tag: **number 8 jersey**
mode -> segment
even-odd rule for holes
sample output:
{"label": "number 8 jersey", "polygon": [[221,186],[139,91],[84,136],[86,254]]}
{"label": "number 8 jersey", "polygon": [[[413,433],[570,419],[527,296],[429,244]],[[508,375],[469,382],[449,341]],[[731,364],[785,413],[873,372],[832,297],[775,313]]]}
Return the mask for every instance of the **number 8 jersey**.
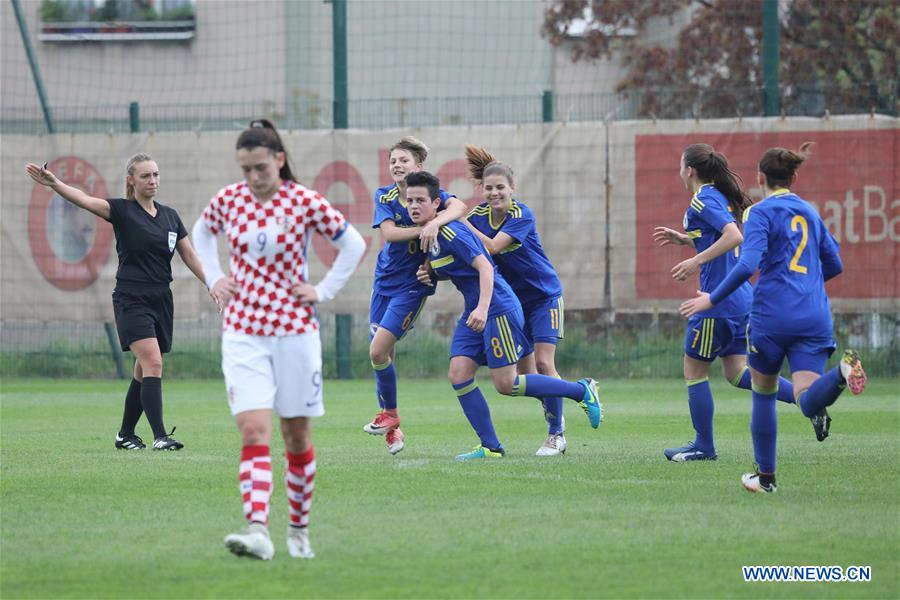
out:
{"label": "number 8 jersey", "polygon": [[224,232],[229,244],[231,277],[238,287],[237,293],[225,309],[223,316],[223,330],[262,336],[293,335],[318,330],[318,322],[312,305],[298,303],[291,287],[308,280],[307,251],[311,234],[316,231],[330,239],[337,239],[347,227],[345,217],[317,192],[293,181],[285,181],[270,201],[261,203],[253,196],[245,181],[222,188],[213,198],[200,217],[213,235]]}
{"label": "number 8 jersey", "polygon": [[755,285],[750,325],[753,331],[811,336],[832,336],[833,326],[829,300],[824,287],[823,265],[840,264],[838,244],[829,232],[813,206],[788,190],[780,189],[745,211],[744,251],[757,251],[762,253],[759,278]]}

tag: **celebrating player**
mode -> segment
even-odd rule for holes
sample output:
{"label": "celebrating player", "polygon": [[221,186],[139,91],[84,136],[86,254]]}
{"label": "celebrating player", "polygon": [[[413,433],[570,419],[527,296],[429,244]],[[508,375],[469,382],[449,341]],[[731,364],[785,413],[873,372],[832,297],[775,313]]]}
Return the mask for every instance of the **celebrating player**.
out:
{"label": "celebrating player", "polygon": [[[467,223],[482,242],[505,280],[513,290],[521,303],[525,320],[524,333],[535,350],[518,360],[518,374],[539,374],[560,378],[555,366],[555,353],[558,340],[564,336],[564,313],[561,283],[540,242],[533,213],[527,205],[513,198],[516,189],[512,167],[497,160],[484,149],[467,144],[465,151],[470,176],[482,189],[485,201],[469,212]],[[564,434],[563,402],[561,397],[542,398],[545,417],[548,423],[548,437],[535,454],[539,456],[559,455],[566,452],[567,444]]]}
{"label": "celebrating player", "polygon": [[116,326],[122,350],[130,350],[135,356],[132,381],[126,394],[121,427],[115,439],[117,449],[136,450],[147,448],[134,430],[143,412],[146,416],[154,435],[153,450],[180,450],[184,445],[167,433],[164,427],[161,379],[163,362],[162,355],[171,351],[173,332],[174,306],[170,285],[172,279],[171,260],[176,249],[185,264],[200,281],[204,281],[203,268],[187,236],[187,232],[176,210],[155,200],[160,184],[160,173],[157,164],[148,154],[133,155],[127,162],[125,198],[105,199],[96,198],[62,182],[44,166],[28,163],[25,170],[35,182],[49,187],[66,200],[110,222],[114,229],[118,259],[115,288],[112,297]]}
{"label": "celebrating player", "polygon": [[[568,397],[579,403],[593,428],[598,428],[602,419],[602,407],[598,400],[597,382],[587,378],[572,382],[537,374],[517,375],[516,364],[520,358],[532,352],[524,332],[524,319],[520,302],[502,276],[495,272],[495,266],[481,242],[467,226],[455,220],[440,228],[438,237],[430,252],[430,267],[423,265],[419,272],[422,277],[432,271],[440,278],[449,278],[464,297],[464,311],[457,324],[451,345],[449,377],[463,410],[480,440],[480,445],[470,452],[456,456],[460,460],[504,457],[505,452],[494,430],[488,406],[474,379],[479,365],[488,364],[496,391],[505,395],[539,398]],[[434,219],[440,202],[438,178],[428,172],[420,171],[407,176],[407,201],[411,218],[418,225],[424,225]]]}
{"label": "celebrating player", "polygon": [[[654,238],[662,247],[669,244],[693,246],[698,254],[672,267],[672,278],[682,281],[700,269],[700,289],[709,292],[719,284],[736,262],[743,237],[735,221],[751,203],[743,190],[739,176],[729,169],[726,157],[706,144],[694,144],[685,149],[681,157],[679,174],[685,186],[693,195],[683,221],[686,234],[662,226],[654,229]],[[731,384],[743,389],[751,389],[750,373],[747,368],[746,332],[751,299],[750,282],[744,282],[733,294],[712,309],[692,316],[687,323],[684,341],[684,375],[687,387],[691,420],[696,433],[695,439],[682,447],[665,449],[664,454],[671,461],[715,460],[717,456],[713,432],[714,403],[708,379],[711,362],[720,356],[725,377]],[[792,384],[781,377],[778,386],[778,400],[794,403]]]}
{"label": "celebrating player", "polygon": [[404,433],[399,429],[400,421],[397,409],[397,377],[393,361],[395,344],[412,328],[428,297],[434,293],[434,287],[424,285],[417,280],[416,271],[425,258],[425,252],[434,242],[440,227],[465,215],[466,205],[442,190],[440,194],[440,211],[433,221],[422,227],[416,226],[410,218],[406,198],[406,175],[421,170],[429,149],[415,137],[404,137],[391,147],[389,157],[389,170],[394,183],[378,189],[375,194],[373,227],[380,230],[385,244],[378,256],[370,305],[370,358],[375,374],[379,412],[372,421],[364,426],[364,431],[374,435],[385,435],[388,452],[394,456],[404,448]]}
{"label": "celebrating player", "polygon": [[775,493],[777,421],[775,398],[780,369],[786,356],[791,369],[795,395],[804,414],[812,420],[817,433],[827,435],[830,423],[826,407],[832,405],[847,385],[854,395],[864,391],[866,379],[858,354],[853,350],[845,350],[839,365],[822,375],[827,360],[835,348],[832,317],[824,283],[842,272],[843,268],[836,242],[813,207],[788,189],[797,181],[797,170],[807,157],[811,143],[807,142],[796,152],[782,148],[766,150],[759,163],[758,181],[765,193],[765,199],[749,209],[745,219],[745,240],[739,261],[711,293],[703,292],[682,304],[681,313],[689,317],[720,305],[759,268],[761,272],[754,288],[749,334],[753,402],[751,430],[758,471],[742,475],[742,486],[750,492]]}
{"label": "celebrating player", "polygon": [[[223,188],[212,198],[193,230],[213,294],[223,307],[222,365],[229,405],[241,435],[242,450],[238,474],[247,528],[225,537],[225,545],[232,553],[268,560],[275,554],[267,526],[272,485],[271,444],[273,407],[279,416],[286,457],[285,482],[289,507],[287,546],[291,557],[313,558],[307,527],[316,471],[311,418],[324,415],[321,345],[315,305],[332,299],[353,273],[366,247],[360,235],[324,197],[296,181],[280,136],[268,120],[257,120],[241,133],[236,144],[237,158],[246,179]],[[306,249],[314,231],[329,240],[339,251],[329,271],[317,285],[309,284]],[[224,233],[230,249],[230,278],[223,275],[217,258],[215,236]]]}

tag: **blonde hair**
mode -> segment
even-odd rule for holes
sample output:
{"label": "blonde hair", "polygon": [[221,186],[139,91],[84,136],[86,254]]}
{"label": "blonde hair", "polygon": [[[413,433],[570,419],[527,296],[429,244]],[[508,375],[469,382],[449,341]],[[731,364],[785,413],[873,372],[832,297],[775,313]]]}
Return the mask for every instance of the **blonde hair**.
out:
{"label": "blonde hair", "polygon": [[510,185],[514,185],[514,175],[512,167],[507,164],[495,159],[486,149],[472,145],[467,144],[465,147],[465,154],[468,165],[469,176],[477,182],[481,182],[488,175],[500,174],[506,178]]}
{"label": "blonde hair", "polygon": [[[134,173],[134,169],[136,164],[144,162],[153,161],[154,159],[146,153],[137,153],[128,160],[126,164],[126,175],[131,177]],[[125,197],[128,199],[135,199],[134,190],[134,186],[130,183],[129,183],[126,176],[125,189]]]}
{"label": "blonde hair", "polygon": [[401,149],[411,153],[416,162],[423,165],[428,155],[429,149],[423,142],[412,136],[405,136],[389,148],[391,152],[396,149]]}

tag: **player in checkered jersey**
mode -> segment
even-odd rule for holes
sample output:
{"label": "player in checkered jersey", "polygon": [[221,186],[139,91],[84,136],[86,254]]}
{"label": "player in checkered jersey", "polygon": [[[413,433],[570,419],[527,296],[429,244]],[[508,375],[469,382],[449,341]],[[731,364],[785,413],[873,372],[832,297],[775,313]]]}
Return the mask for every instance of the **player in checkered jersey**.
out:
{"label": "player in checkered jersey", "polygon": [[[268,120],[256,120],[237,138],[237,158],[246,179],[223,188],[214,196],[192,229],[213,297],[223,308],[222,364],[229,404],[241,435],[242,445],[239,478],[247,528],[225,537],[225,545],[232,553],[268,560],[275,554],[267,526],[272,485],[271,448],[273,406],[280,418],[286,457],[285,483],[289,502],[288,552],[292,557],[313,558],[307,529],[316,468],[311,435],[311,418],[323,415],[321,342],[315,303],[331,300],[355,270],[366,247],[361,236],[324,197],[298,183],[292,172],[286,150],[274,126]],[[306,251],[313,232],[324,236],[339,251],[330,270],[317,285],[309,284]],[[224,275],[217,259],[215,236],[224,233],[230,250],[230,277]]]}

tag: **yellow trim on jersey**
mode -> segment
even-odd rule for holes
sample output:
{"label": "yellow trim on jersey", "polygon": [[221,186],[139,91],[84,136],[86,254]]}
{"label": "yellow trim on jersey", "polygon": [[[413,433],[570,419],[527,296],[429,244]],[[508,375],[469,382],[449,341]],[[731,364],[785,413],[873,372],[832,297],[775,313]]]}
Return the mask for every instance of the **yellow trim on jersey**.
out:
{"label": "yellow trim on jersey", "polygon": [[690,200],[690,205],[694,210],[701,213],[705,205],[696,195]]}
{"label": "yellow trim on jersey", "polygon": [[395,186],[379,197],[379,203],[389,203],[398,197],[399,193],[399,188]]}
{"label": "yellow trim on jersey", "polygon": [[454,261],[454,257],[451,255],[449,255],[433,261],[432,260],[431,265],[432,269],[436,269],[450,264]]}
{"label": "yellow trim on jersey", "polygon": [[476,215],[487,215],[490,211],[490,207],[486,205],[478,205],[469,212],[469,216]]}
{"label": "yellow trim on jersey", "polygon": [[752,205],[747,207],[744,211],[742,215],[742,222],[746,223],[749,217],[750,211],[750,209],[754,206]]}
{"label": "yellow trim on jersey", "polygon": [[789,189],[785,188],[781,188],[774,190],[770,195],[765,198],[768,198],[778,196],[786,194],[791,193]]}
{"label": "yellow trim on jersey", "polygon": [[702,233],[702,231],[698,229],[694,230],[686,231],[686,234],[689,238],[694,239],[701,237]]}
{"label": "yellow trim on jersey", "polygon": [[517,242],[514,242],[499,252],[499,254],[503,254],[514,251],[520,248],[521,248],[522,244]]}
{"label": "yellow trim on jersey", "polygon": [[449,227],[445,225],[440,228],[440,233],[446,240],[451,241],[456,237],[456,233]]}

